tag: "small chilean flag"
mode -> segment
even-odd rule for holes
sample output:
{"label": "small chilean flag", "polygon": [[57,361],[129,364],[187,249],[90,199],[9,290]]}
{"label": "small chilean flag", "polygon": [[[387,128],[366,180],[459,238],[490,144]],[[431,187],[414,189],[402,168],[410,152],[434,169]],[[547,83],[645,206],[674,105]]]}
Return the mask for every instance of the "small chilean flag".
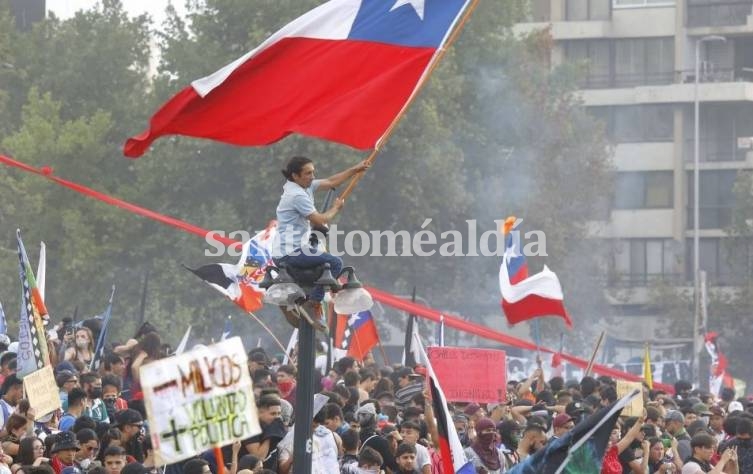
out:
{"label": "small chilean flag", "polygon": [[502,297],[501,305],[504,313],[510,325],[543,316],[558,316],[563,318],[568,327],[572,327],[572,322],[563,304],[563,293],[558,277],[545,266],[541,272],[529,277],[526,260],[519,248],[519,239],[514,239],[511,231],[516,221],[516,217],[508,217],[505,222],[503,231],[506,237],[506,248],[500,268],[499,278]]}
{"label": "small chilean flag", "polygon": [[470,0],[331,0],[292,21],[253,50],[210,75],[194,81],[162,106],[151,119],[149,128],[141,134],[126,141],[123,153],[129,157],[140,157],[156,138],[172,134],[206,138],[237,145],[256,146],[273,143],[294,132],[345,144],[360,149],[374,148],[415,93]]}

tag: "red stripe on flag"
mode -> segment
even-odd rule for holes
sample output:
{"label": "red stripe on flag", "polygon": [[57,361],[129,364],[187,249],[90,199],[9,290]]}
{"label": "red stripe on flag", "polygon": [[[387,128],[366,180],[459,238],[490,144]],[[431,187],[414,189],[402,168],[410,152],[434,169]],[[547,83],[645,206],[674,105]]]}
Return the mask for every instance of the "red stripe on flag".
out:
{"label": "red stripe on flag", "polygon": [[532,294],[513,304],[502,299],[501,306],[509,324],[516,324],[520,322],[544,316],[558,316],[563,318],[568,327],[572,328],[572,322],[565,308],[562,300],[557,300],[543,297],[535,294]]}
{"label": "red stripe on flag", "polygon": [[237,145],[254,146],[271,144],[294,132],[341,143],[360,149],[372,149],[407,101],[435,52],[433,48],[406,47],[374,42],[347,40],[332,40],[296,37],[282,39],[251,58],[238,68],[222,83],[202,98],[190,87],[185,88],[163,105],[152,118],[148,130],[126,141],[123,153],[129,157],[140,157],[157,137],[170,134],[207,138]]}

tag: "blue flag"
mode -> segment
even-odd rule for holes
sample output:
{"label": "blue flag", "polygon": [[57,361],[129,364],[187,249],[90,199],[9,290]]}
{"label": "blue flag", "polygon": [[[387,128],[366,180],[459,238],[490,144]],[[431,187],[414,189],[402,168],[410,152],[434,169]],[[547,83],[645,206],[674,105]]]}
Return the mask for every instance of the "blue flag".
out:
{"label": "blue flag", "polygon": [[115,286],[113,284],[111,295],[106,309],[102,317],[103,321],[101,330],[97,342],[92,360],[90,366],[90,370],[94,371],[94,370],[98,369],[104,354],[104,349],[112,311],[112,307],[115,290]]}
{"label": "blue flag", "polygon": [[0,303],[0,334],[7,334],[7,324],[5,314],[2,305],[2,303]]}

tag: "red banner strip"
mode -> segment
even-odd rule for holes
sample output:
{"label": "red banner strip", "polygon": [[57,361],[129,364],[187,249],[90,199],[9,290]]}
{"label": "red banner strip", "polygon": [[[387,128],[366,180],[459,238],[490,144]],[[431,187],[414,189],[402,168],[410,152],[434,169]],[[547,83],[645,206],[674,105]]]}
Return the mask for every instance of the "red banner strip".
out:
{"label": "red banner strip", "polygon": [[[368,290],[376,301],[395,308],[438,323],[443,315],[445,324],[450,327],[510,346],[535,351],[537,346],[530,342],[507,335],[484,326],[442,313],[434,309],[414,303],[370,286]],[[211,232],[183,221],[121,200],[79,184],[54,176],[50,167],[35,168],[0,154],[0,163],[41,176],[71,190],[111,205],[204,238]],[[640,376],[610,368],[599,364],[594,364],[593,372],[619,379],[633,381],[642,381]],[[566,354],[561,354],[562,359],[582,368],[586,368],[588,364],[585,360]],[[222,236],[214,234],[213,238],[222,244],[240,246],[241,242]],[[673,386],[666,384],[654,383],[654,387],[674,394]],[[542,351],[554,354],[556,351],[542,347],[538,347]]]}

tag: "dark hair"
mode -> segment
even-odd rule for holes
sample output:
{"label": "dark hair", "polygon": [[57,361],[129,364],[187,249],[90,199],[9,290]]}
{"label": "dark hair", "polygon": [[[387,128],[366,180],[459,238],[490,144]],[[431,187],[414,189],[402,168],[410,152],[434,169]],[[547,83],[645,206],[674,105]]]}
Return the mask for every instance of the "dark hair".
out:
{"label": "dark hair", "polygon": [[591,394],[596,390],[598,386],[598,382],[594,378],[589,376],[586,376],[581,379],[580,386],[582,395],[585,397]]}
{"label": "dark hair", "polygon": [[210,464],[206,460],[198,458],[194,458],[186,462],[183,466],[183,474],[201,474],[204,466],[208,466]]}
{"label": "dark hair", "polygon": [[[49,464],[43,463],[37,466],[30,465],[32,466],[23,466],[23,472],[26,474],[55,474],[54,470]],[[91,472],[93,471],[88,471]]]}
{"label": "dark hair", "polygon": [[736,429],[736,435],[745,434],[753,435],[753,421],[746,417],[741,417],[737,424]]}
{"label": "dark hair", "polygon": [[297,373],[296,367],[295,366],[291,364],[286,364],[288,365],[281,365],[277,370],[278,373],[281,372],[285,373],[293,377],[296,377]]}
{"label": "dark hair", "polygon": [[84,415],[79,416],[74,422],[73,426],[71,429],[74,433],[78,434],[78,432],[82,430],[87,429],[94,431],[96,429],[97,423],[92,417]]}
{"label": "dark hair", "polygon": [[79,375],[79,381],[80,385],[88,384],[92,384],[96,382],[96,380],[100,379],[101,378],[98,373],[91,372],[87,372]]}
{"label": "dark hair", "polygon": [[343,449],[346,451],[350,451],[357,450],[359,445],[359,434],[354,430],[348,429],[340,436],[342,441]]}
{"label": "dark hair", "polygon": [[108,353],[104,358],[104,369],[110,371],[108,370],[112,370],[112,365],[119,364],[123,364],[124,362],[123,358],[117,354],[113,353]]}
{"label": "dark hair", "polygon": [[35,441],[39,441],[44,447],[44,443],[38,438],[34,437],[27,437],[21,439],[19,443],[18,453],[15,458],[15,462],[22,465],[29,465],[33,464],[34,459],[34,452],[33,445]]}
{"label": "dark hair", "polygon": [[404,421],[400,426],[400,430],[409,429],[415,430],[415,431],[420,433],[420,428],[418,424],[412,421]]}
{"label": "dark hair", "polygon": [[321,412],[323,415],[325,420],[330,419],[337,417],[344,421],[344,419],[341,407],[338,404],[329,402],[322,408]]}
{"label": "dark hair", "polygon": [[367,464],[372,465],[382,465],[384,461],[380,453],[374,449],[368,446],[362,447],[362,449],[358,457],[358,461],[359,467],[363,466]]}
{"label": "dark hair", "polygon": [[281,401],[277,396],[271,395],[263,395],[258,399],[256,404],[258,408],[268,408],[274,406],[281,406]]}
{"label": "dark hair", "polygon": [[122,379],[118,376],[114,374],[107,374],[101,377],[102,387],[109,386],[115,387],[119,393],[122,389]]}
{"label": "dark hair", "polygon": [[706,432],[700,432],[692,437],[691,442],[691,448],[695,448],[700,447],[709,448],[713,446],[715,441],[711,435]]}
{"label": "dark hair", "polygon": [[346,372],[343,376],[343,382],[346,387],[356,387],[360,381],[360,377],[358,373],[354,372]]}
{"label": "dark hair", "polygon": [[245,469],[253,470],[259,462],[260,458],[256,456],[250,454],[246,454],[241,456],[238,462],[238,471]]}
{"label": "dark hair", "polygon": [[99,442],[99,438],[94,430],[89,428],[83,428],[76,432],[76,436],[77,440],[80,444],[83,444],[93,440]]}
{"label": "dark hair", "polygon": [[16,413],[12,413],[8,418],[5,425],[5,429],[7,433],[12,433],[12,431],[16,430],[23,427],[26,427],[28,421],[26,417],[22,415]]}
{"label": "dark hair", "polygon": [[304,166],[309,163],[313,163],[311,159],[301,156],[293,156],[288,162],[286,166],[282,171],[283,176],[289,181],[293,181],[293,174],[300,174]]}
{"label": "dark hair", "polygon": [[127,454],[126,453],[125,449],[119,446],[108,446],[104,452],[104,457],[111,456],[124,456]]}
{"label": "dark hair", "polygon": [[68,394],[68,401],[69,407],[78,403],[86,399],[86,394],[82,389],[78,387],[74,387]]}
{"label": "dark hair", "polygon": [[402,442],[397,448],[395,455],[396,458],[404,454],[416,454],[416,448],[414,443]]}
{"label": "dark hair", "polygon": [[161,357],[161,338],[157,332],[148,332],[142,336],[139,340],[139,345],[140,349],[144,351],[152,361]]}

